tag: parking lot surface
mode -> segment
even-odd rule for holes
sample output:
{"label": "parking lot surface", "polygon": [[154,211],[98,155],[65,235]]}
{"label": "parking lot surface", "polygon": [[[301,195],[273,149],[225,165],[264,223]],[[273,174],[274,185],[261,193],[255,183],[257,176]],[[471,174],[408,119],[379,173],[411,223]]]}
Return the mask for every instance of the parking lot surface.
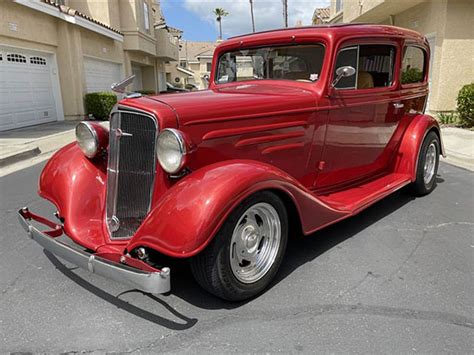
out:
{"label": "parking lot surface", "polygon": [[474,173],[446,164],[440,164],[438,186],[431,195],[421,198],[413,198],[406,189],[397,192],[358,215],[308,237],[293,236],[277,279],[265,293],[245,303],[227,303],[208,294],[195,283],[186,264],[172,265],[172,293],[165,295],[146,295],[122,285],[76,268],[45,252],[28,238],[17,222],[16,211],[27,204],[33,210],[50,216],[55,209],[36,195],[37,181],[43,163],[0,178],[1,223],[0,238],[0,352],[124,352],[141,353],[168,352],[332,352],[385,353],[402,352],[443,353],[447,352],[470,353],[474,351],[474,257]]}

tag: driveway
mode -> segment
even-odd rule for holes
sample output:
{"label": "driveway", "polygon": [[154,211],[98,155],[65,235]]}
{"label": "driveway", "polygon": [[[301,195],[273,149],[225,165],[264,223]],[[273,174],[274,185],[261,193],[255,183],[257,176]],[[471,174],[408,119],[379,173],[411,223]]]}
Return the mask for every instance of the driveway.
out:
{"label": "driveway", "polygon": [[295,237],[291,240],[285,260],[277,279],[269,290],[254,300],[236,304],[223,302],[203,292],[194,281],[186,264],[172,265],[172,292],[166,295],[152,296],[131,290],[124,286],[77,269],[47,253],[29,239],[17,223],[16,210],[25,205],[31,206],[32,210],[51,215],[54,208],[36,196],[37,180],[43,163],[0,178],[1,223],[0,240],[0,322],[0,352],[134,352],[141,353],[168,352],[333,352],[387,353],[400,352],[443,353],[447,352],[466,353],[473,351],[474,327],[473,267],[474,203],[474,173],[442,163],[439,170],[438,186],[430,196],[414,199],[405,188],[358,215],[306,238]]}

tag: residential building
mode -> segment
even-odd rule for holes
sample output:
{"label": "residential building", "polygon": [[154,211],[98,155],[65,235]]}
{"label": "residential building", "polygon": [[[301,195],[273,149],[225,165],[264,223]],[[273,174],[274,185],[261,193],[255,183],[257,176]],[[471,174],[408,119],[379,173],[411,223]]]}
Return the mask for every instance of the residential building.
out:
{"label": "residential building", "polygon": [[214,51],[218,43],[216,42],[199,42],[182,40],[181,43],[179,53],[179,62],[170,62],[167,66],[167,80],[172,84],[179,87],[194,86],[201,90],[207,88],[210,73],[212,66],[212,60]]}
{"label": "residential building", "polygon": [[0,130],[10,129],[64,119],[81,119],[85,116],[84,95],[89,92],[109,91],[111,84],[131,74],[137,75],[133,86],[130,90],[150,90],[158,92],[166,90],[165,62],[178,59],[178,42],[180,31],[168,28],[161,13],[159,0],[16,0],[0,2]]}
{"label": "residential building", "polygon": [[314,25],[320,25],[325,24],[329,21],[330,15],[330,9],[331,8],[328,7],[324,8],[316,8],[313,14],[312,23]]}
{"label": "residential building", "polygon": [[352,22],[386,24],[412,29],[425,35],[430,45],[431,58],[430,67],[430,92],[427,109],[433,113],[455,110],[457,93],[463,85],[474,82],[474,28],[473,24],[474,12],[474,1],[470,0],[331,0],[329,23],[348,23]]}

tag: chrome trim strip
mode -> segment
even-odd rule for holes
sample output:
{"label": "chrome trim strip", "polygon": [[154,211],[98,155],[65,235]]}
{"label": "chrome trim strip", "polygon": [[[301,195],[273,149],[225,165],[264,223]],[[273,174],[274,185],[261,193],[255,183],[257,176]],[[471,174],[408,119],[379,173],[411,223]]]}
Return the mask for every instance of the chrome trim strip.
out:
{"label": "chrome trim strip", "polygon": [[82,268],[91,272],[124,284],[147,293],[157,294],[169,292],[171,288],[170,285],[170,269],[165,267],[161,271],[153,272],[146,271],[134,268],[124,264],[120,264],[94,255],[61,242],[41,232],[27,221],[19,211],[18,218],[21,225],[25,230],[30,238],[34,240],[45,249],[57,256]]}

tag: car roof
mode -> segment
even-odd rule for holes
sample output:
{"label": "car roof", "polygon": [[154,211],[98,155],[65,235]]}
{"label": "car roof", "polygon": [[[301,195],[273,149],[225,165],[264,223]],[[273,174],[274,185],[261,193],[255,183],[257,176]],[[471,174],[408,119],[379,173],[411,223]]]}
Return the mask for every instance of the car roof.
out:
{"label": "car roof", "polygon": [[261,41],[264,40],[274,40],[301,36],[308,37],[312,35],[317,36],[343,37],[348,36],[364,37],[365,36],[376,36],[399,37],[412,39],[418,41],[424,41],[424,37],[419,33],[415,31],[395,26],[359,23],[351,23],[349,24],[333,24],[306,26],[270,30],[241,35],[232,37],[222,43],[224,45],[232,45],[233,43]]}

